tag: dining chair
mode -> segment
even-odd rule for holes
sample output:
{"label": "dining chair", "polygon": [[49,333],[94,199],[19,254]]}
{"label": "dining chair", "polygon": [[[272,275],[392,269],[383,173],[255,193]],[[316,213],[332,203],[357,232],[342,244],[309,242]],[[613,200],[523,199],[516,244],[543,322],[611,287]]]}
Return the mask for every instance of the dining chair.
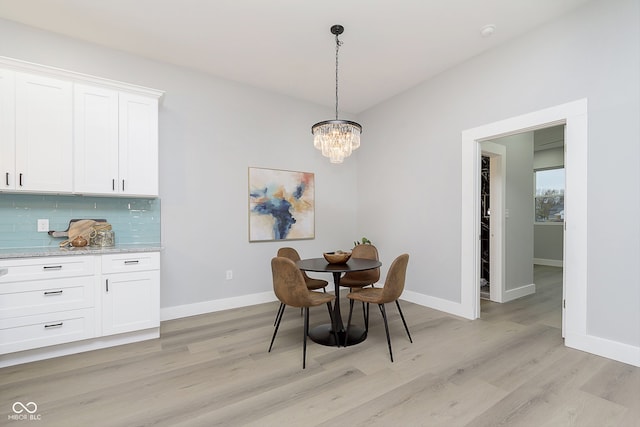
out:
{"label": "dining chair", "polygon": [[[305,271],[301,271],[306,285],[309,290],[316,290],[321,289],[326,293],[326,287],[329,283],[325,280],[312,278],[307,275]],[[295,263],[301,259],[296,249],[289,247],[283,247],[278,249],[277,257],[285,257],[292,260]],[[285,309],[285,304],[281,303],[278,310],[276,318],[274,322],[274,327],[278,318]]]}
{"label": "dining chair", "polygon": [[365,330],[368,334],[369,304],[372,303],[377,304],[383,317],[388,346],[391,360],[393,363],[393,357],[387,317],[385,307],[386,303],[395,302],[411,344],[413,342],[398,300],[402,293],[404,288],[407,268],[409,258],[409,254],[402,254],[395,259],[392,263],[387,274],[383,288],[361,288],[351,292],[346,296],[349,299],[350,307],[346,331],[345,348],[348,344],[347,341],[352,316],[354,301],[361,301],[366,304]]}
{"label": "dining chair", "polygon": [[[334,325],[333,313],[331,303],[336,298],[332,294],[313,291],[308,289],[304,280],[303,273],[292,260],[284,257],[276,257],[271,260],[274,293],[282,304],[302,308],[304,311],[303,333],[304,337],[303,344],[303,370],[306,366],[306,353],[307,339],[309,328],[309,308],[315,306],[326,304],[328,309],[331,325]],[[272,351],[271,350],[282,319],[283,310],[278,313],[274,332],[268,352]],[[332,327],[336,342],[338,342],[336,328]]]}
{"label": "dining chair", "polygon": [[[380,280],[380,268],[362,271],[348,272],[340,279],[340,286],[349,287],[351,291],[355,288],[362,288],[368,286],[373,286]],[[371,244],[361,244],[355,246],[352,250],[351,258],[357,258],[370,259],[378,261],[379,257],[377,247]],[[368,321],[367,317],[368,313],[365,309],[365,305],[363,302],[362,306],[363,310],[364,322],[367,323]]]}

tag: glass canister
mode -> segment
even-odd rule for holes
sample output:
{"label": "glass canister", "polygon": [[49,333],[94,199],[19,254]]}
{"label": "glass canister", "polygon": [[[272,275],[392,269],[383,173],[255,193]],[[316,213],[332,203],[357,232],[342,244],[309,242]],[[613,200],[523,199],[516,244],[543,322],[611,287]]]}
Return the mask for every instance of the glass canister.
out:
{"label": "glass canister", "polygon": [[94,230],[90,236],[90,246],[99,247],[110,247],[115,246],[115,234],[113,230]]}

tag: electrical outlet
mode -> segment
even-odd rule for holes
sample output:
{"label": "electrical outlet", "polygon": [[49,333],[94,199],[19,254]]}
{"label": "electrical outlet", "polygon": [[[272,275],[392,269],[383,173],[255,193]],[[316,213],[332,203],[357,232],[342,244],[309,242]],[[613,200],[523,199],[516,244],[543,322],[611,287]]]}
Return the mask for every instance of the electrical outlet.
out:
{"label": "electrical outlet", "polygon": [[226,273],[226,280],[230,280],[233,279],[233,271],[231,270],[227,270]]}
{"label": "electrical outlet", "polygon": [[48,232],[49,230],[49,220],[47,219],[38,219],[37,222],[37,231],[40,232]]}

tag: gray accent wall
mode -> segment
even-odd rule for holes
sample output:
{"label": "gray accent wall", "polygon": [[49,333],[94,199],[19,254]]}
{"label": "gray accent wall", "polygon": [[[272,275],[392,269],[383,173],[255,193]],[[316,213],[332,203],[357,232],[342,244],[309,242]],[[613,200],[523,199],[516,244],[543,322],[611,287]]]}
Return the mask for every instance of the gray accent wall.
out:
{"label": "gray accent wall", "polygon": [[534,236],[533,186],[533,175],[532,171],[533,159],[533,146],[534,136],[532,131],[492,140],[490,142],[506,146],[505,207],[507,214],[505,220],[505,290],[511,290],[534,283],[533,278]]}
{"label": "gray accent wall", "polygon": [[[587,189],[588,265],[586,291],[587,334],[640,348],[640,190],[640,78],[640,2],[633,0],[597,0],[516,40],[486,52],[363,113],[358,118],[366,130],[358,162],[366,167],[367,179],[358,183],[359,230],[376,230],[376,239],[385,253],[409,252],[412,256],[408,276],[407,289],[436,298],[456,302],[461,301],[461,211],[472,207],[461,205],[461,131],[550,107],[585,98],[588,104],[588,170]],[[403,219],[392,221],[388,218],[403,218],[398,212],[399,206],[409,206]],[[376,203],[381,193],[385,196],[385,204]]]}

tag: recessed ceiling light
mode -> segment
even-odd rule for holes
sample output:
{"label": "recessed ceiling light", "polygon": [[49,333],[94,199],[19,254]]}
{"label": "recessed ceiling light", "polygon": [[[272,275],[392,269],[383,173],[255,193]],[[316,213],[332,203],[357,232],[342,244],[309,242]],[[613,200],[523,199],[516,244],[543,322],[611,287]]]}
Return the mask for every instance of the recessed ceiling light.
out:
{"label": "recessed ceiling light", "polygon": [[488,37],[494,34],[496,27],[494,24],[489,24],[484,26],[480,29],[480,32],[483,37]]}

